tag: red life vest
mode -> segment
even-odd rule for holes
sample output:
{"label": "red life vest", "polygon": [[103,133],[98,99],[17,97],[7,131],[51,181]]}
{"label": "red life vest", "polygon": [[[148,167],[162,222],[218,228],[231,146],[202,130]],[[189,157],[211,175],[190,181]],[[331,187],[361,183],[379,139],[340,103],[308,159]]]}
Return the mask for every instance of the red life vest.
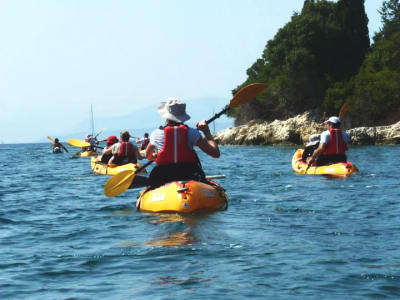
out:
{"label": "red life vest", "polygon": [[343,139],[342,130],[340,129],[334,128],[330,128],[329,130],[330,134],[329,143],[328,141],[327,147],[324,152],[323,154],[326,155],[345,155],[346,145]]}
{"label": "red life vest", "polygon": [[132,158],[132,157],[136,158],[136,157],[133,146],[130,142],[121,142],[121,147],[119,152],[117,155],[117,157],[125,157]]}
{"label": "red life vest", "polygon": [[164,142],[163,149],[158,152],[156,161],[157,165],[161,165],[183,163],[197,163],[198,161],[197,156],[195,151],[189,148],[188,143],[188,127],[184,124],[177,126],[168,126],[164,127]]}
{"label": "red life vest", "polygon": [[147,138],[142,141],[141,150],[147,149],[146,148],[149,143],[149,139]]}

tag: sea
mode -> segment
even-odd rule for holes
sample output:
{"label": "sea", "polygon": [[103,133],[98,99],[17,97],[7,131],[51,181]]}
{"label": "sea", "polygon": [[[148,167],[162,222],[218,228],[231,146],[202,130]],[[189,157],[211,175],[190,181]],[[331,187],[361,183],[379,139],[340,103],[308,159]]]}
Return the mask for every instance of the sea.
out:
{"label": "sea", "polygon": [[50,143],[0,145],[0,299],[275,299],[400,299],[400,182],[398,172],[400,165],[400,146],[355,146],[349,148],[348,157],[361,171],[347,178],[336,179],[322,176],[296,175],[291,169],[291,159],[297,147],[263,146],[222,146],[220,159],[199,155],[207,175],[227,175],[217,181],[225,188],[229,199],[228,210],[206,214],[157,214],[138,212],[135,207],[135,201],[141,189],[131,189],[114,198],[106,198],[103,188],[108,176],[92,174],[88,158],[74,158],[73,153],[78,149],[68,148],[70,153],[52,154]]}

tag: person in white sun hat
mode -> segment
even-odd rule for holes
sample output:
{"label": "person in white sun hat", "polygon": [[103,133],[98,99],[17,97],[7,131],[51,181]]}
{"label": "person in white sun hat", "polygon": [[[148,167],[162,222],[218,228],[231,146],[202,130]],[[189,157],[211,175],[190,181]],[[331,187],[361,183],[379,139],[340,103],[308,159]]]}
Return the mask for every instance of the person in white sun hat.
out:
{"label": "person in white sun hat", "polygon": [[341,122],[339,118],[334,115],[324,122],[328,126],[328,130],[321,133],[320,145],[314,152],[308,162],[308,166],[311,166],[315,160],[317,166],[326,165],[341,162],[347,162],[347,158],[346,154],[347,146],[350,140],[350,136],[346,132],[340,128],[341,126]]}
{"label": "person in white sun hat", "polygon": [[[202,169],[201,164],[194,149],[195,146],[199,147],[203,152],[215,158],[220,156],[219,148],[213,137],[205,120],[198,122],[195,129],[183,124],[191,118],[186,112],[186,104],[178,98],[172,97],[163,102],[158,105],[158,112],[166,121],[165,125],[156,130],[151,133],[149,143],[146,149],[146,158],[149,160],[155,160],[156,164],[149,176],[150,187],[155,188],[169,182],[180,180],[192,179],[201,181],[205,179],[205,175]],[[201,135],[200,131],[204,133],[204,137]],[[157,154],[154,155],[155,150]]]}
{"label": "person in white sun hat", "polygon": [[311,134],[309,138],[309,142],[307,143],[303,152],[301,160],[306,163],[308,158],[309,159],[318,147],[320,143],[320,134]]}

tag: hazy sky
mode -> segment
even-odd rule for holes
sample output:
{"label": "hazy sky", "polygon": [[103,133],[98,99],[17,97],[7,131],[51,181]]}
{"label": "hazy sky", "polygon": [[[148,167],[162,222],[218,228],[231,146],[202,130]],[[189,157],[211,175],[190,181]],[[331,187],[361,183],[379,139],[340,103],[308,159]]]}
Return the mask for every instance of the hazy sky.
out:
{"label": "hazy sky", "polygon": [[[144,1],[124,0],[0,0],[0,139],[7,143],[32,142],[44,137],[66,134],[73,125],[90,118],[90,105],[93,104],[95,117],[123,115],[144,107],[153,106],[171,96],[178,96],[186,100],[208,97],[231,98],[231,90],[246,80],[246,71],[261,55],[267,41],[273,38],[277,31],[289,21],[294,12],[300,12],[304,0],[148,0]],[[377,11],[382,5],[382,0],[365,0],[371,37],[381,27],[380,16]]]}

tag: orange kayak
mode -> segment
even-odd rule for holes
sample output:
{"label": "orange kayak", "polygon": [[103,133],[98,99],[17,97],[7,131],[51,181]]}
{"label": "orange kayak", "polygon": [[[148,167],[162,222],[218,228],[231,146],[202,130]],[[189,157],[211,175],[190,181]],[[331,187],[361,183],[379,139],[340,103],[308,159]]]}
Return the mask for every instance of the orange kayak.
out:
{"label": "orange kayak", "polygon": [[217,211],[226,209],[228,205],[228,198],[223,188],[215,182],[211,180],[207,183],[192,180],[188,181],[175,181],[164,185],[158,188],[150,190],[146,189],[141,192],[136,203],[137,209],[142,211],[153,212],[176,212],[180,213],[203,212]]}
{"label": "orange kayak", "polygon": [[353,164],[349,161],[345,163],[343,162],[322,166],[312,166],[307,169],[307,164],[301,160],[304,149],[297,149],[292,158],[292,168],[297,174],[318,175],[329,175],[333,176],[344,177],[354,173],[359,172],[358,168]]}

